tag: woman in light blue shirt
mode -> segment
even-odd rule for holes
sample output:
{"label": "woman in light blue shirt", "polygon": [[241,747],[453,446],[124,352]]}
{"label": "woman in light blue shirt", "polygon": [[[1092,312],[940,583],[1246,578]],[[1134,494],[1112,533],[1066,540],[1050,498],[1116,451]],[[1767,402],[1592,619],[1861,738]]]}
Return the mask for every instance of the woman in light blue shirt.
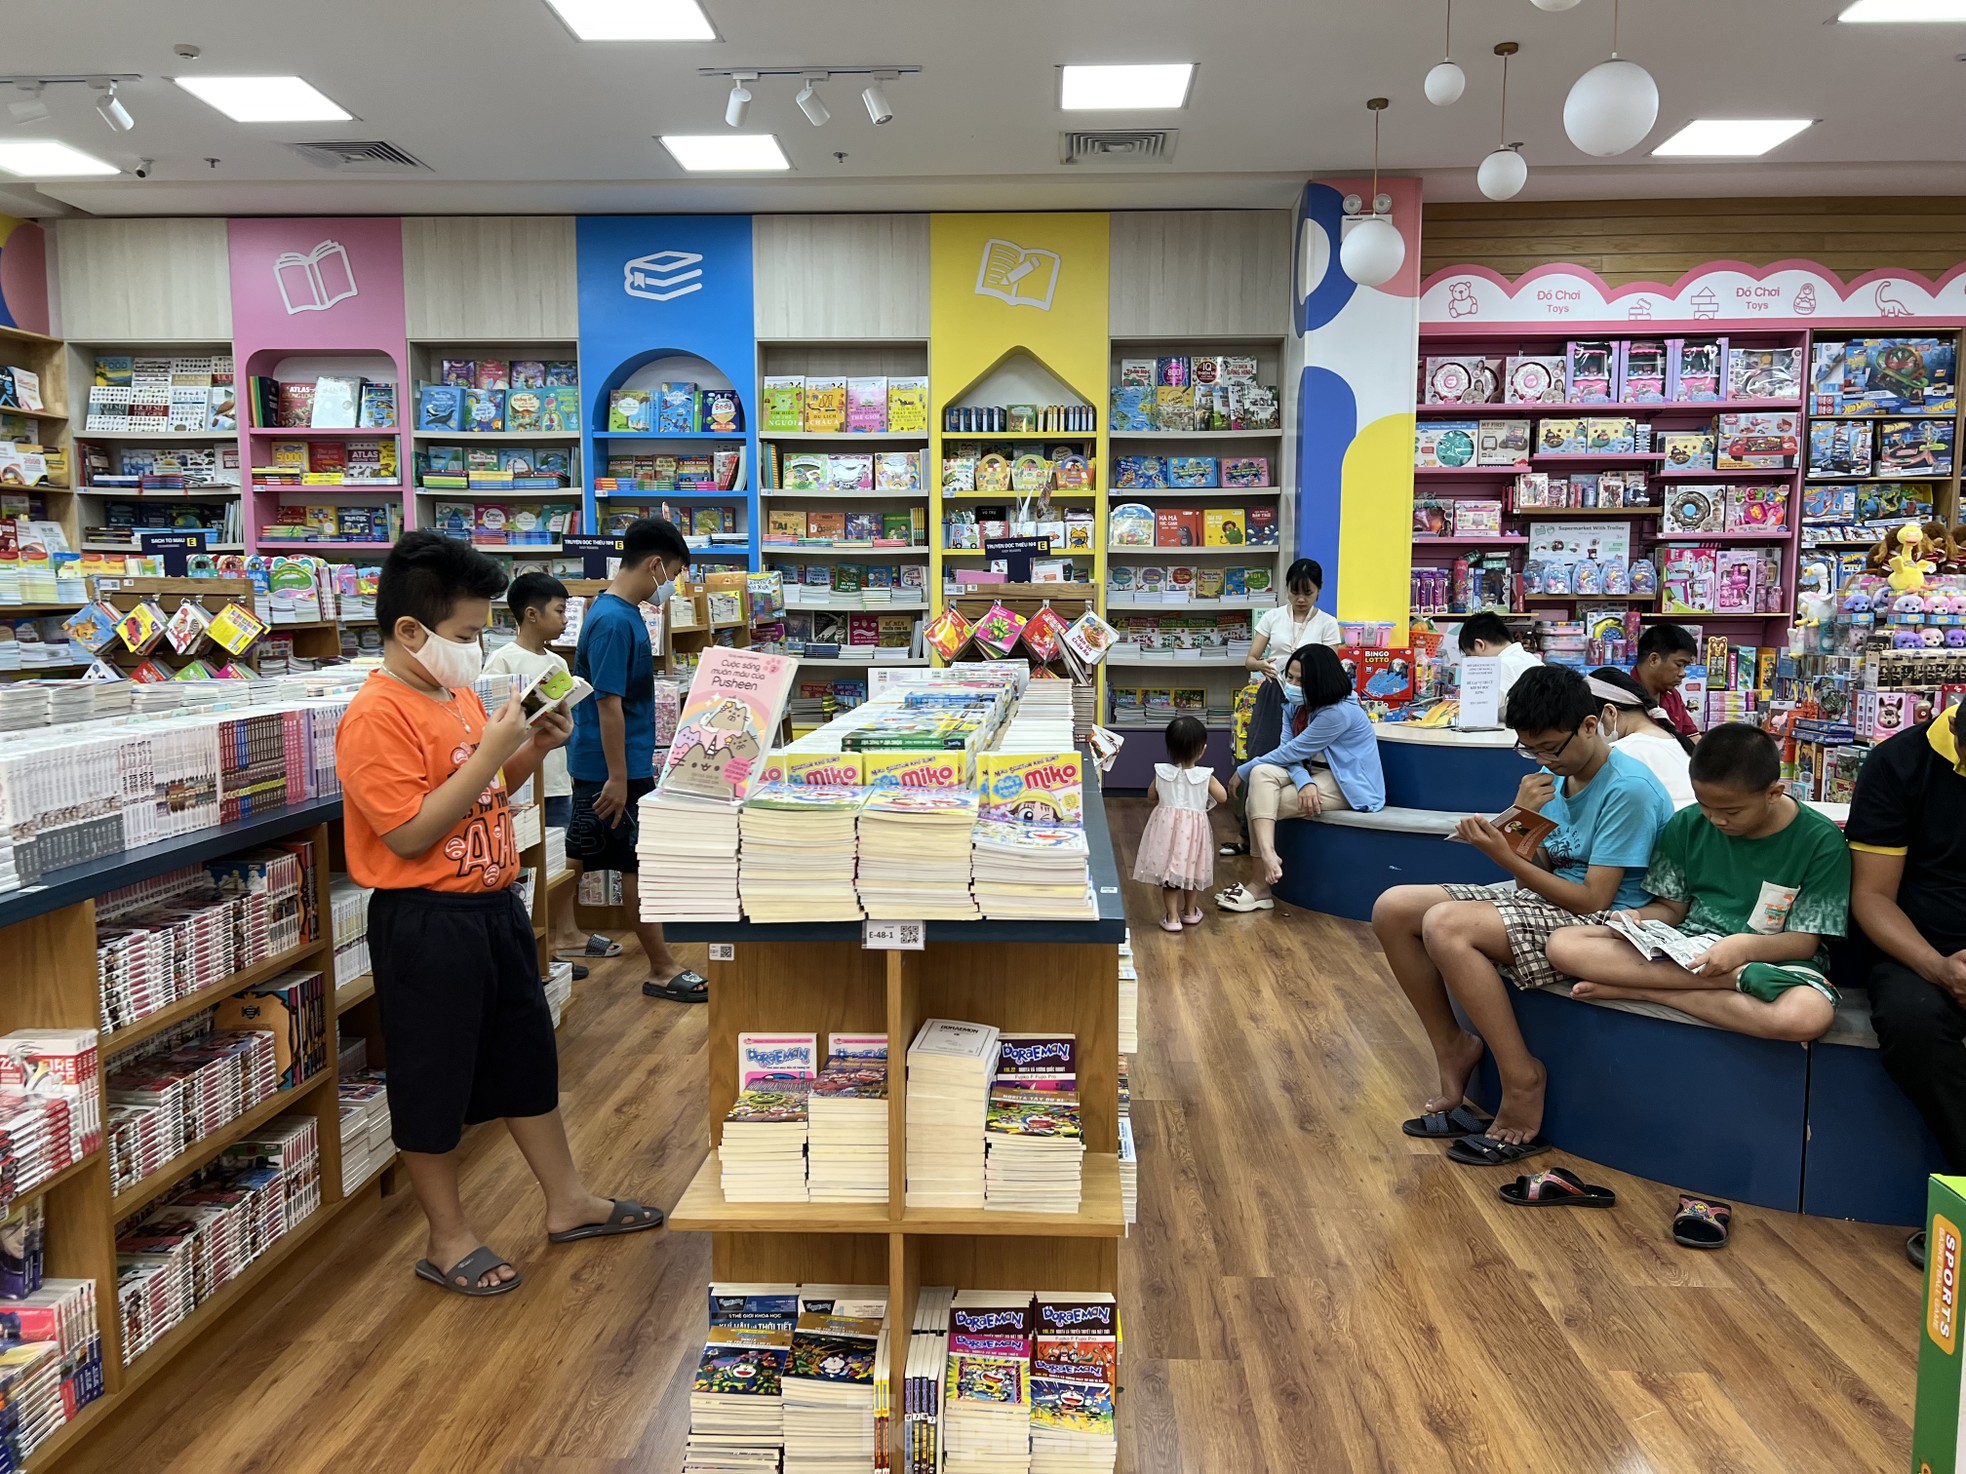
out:
{"label": "woman in light blue shirt", "polygon": [[1251,840],[1261,879],[1217,893],[1221,909],[1242,912],[1273,909],[1272,888],[1283,874],[1274,844],[1278,818],[1313,817],[1326,810],[1346,808],[1369,812],[1385,806],[1384,782],[1373,725],[1360,706],[1336,652],[1322,643],[1300,647],[1286,664],[1300,667],[1302,707],[1309,717],[1300,733],[1286,737],[1277,749],[1241,764],[1230,784],[1231,795],[1246,786]]}

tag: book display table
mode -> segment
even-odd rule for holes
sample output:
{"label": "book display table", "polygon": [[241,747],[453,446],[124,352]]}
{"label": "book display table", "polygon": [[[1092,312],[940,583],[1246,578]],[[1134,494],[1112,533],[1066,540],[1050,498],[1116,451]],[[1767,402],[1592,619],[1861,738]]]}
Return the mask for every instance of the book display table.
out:
{"label": "book display table", "polygon": [[[719,1280],[887,1284],[891,1325],[910,1326],[920,1286],[1118,1292],[1118,1241],[1125,1232],[1119,1181],[1118,1023],[1119,947],[1126,934],[1121,883],[1100,796],[1088,773],[1084,820],[1100,919],[1075,922],[950,921],[921,923],[919,950],[880,950],[867,946],[862,922],[759,925],[747,921],[665,924],[670,941],[710,943],[708,1122],[710,1152],[669,1219],[670,1228],[712,1234],[712,1275]],[[928,1018],[970,1020],[1013,1031],[1068,1032],[1076,1036],[1085,1155],[1082,1206],[1076,1214],[906,1207],[906,1048]],[[718,1151],[723,1121],[738,1092],[738,1034],[755,1030],[886,1032],[893,1064],[889,1097],[889,1198],[877,1204],[727,1203],[722,1194]],[[901,1418],[889,1430],[900,1451]]]}

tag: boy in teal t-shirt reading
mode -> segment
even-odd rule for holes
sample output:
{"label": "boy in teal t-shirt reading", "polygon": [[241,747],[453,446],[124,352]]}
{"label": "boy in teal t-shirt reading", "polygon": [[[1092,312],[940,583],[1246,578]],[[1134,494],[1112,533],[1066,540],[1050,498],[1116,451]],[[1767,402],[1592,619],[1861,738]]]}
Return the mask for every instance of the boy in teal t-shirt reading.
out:
{"label": "boy in teal t-shirt reading", "polygon": [[1714,729],[1695,747],[1689,772],[1698,804],[1680,811],[1664,826],[1644,882],[1654,901],[1620,917],[1665,923],[1687,938],[1717,937],[1710,947],[1688,954],[1685,966],[1667,957],[1648,959],[1626,935],[1606,925],[1555,932],[1549,939],[1548,960],[1560,971],[1584,979],[1573,987],[1575,997],[1642,1000],[1665,1004],[1714,1025],[1762,1037],[1805,1042],[1820,1037],[1831,1024],[1839,995],[1828,980],[1825,938],[1846,933],[1851,879],[1849,851],[1835,824],[1787,795],[1775,741],[1759,728],[1734,722]]}

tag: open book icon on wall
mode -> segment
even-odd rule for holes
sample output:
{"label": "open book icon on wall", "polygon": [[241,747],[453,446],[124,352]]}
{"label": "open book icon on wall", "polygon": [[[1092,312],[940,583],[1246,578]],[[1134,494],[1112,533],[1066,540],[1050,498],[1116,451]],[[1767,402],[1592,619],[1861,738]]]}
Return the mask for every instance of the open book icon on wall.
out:
{"label": "open book icon on wall", "polygon": [[994,238],[985,242],[975,290],[977,295],[994,297],[1012,306],[1025,305],[1048,311],[1051,307],[1060,269],[1060,256],[1054,251],[1021,247],[1008,240]]}
{"label": "open book icon on wall", "polygon": [[358,296],[358,289],[346,250],[338,241],[324,240],[307,253],[284,252],[273,262],[276,279],[288,314],[324,310],[341,301]]}

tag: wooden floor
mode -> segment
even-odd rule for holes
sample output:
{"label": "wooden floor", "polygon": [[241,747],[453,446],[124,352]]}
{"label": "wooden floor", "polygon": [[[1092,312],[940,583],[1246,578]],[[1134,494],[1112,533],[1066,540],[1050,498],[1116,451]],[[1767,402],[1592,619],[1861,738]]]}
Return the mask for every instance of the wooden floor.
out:
{"label": "wooden floor", "polygon": [[[1920,1289],[1895,1232],[1743,1208],[1725,1253],[1696,1254],[1669,1241],[1670,1188],[1592,1169],[1621,1196],[1615,1212],[1524,1212],[1496,1201],[1497,1172],[1459,1167],[1397,1129],[1429,1087],[1428,1056],[1365,927],[1298,912],[1210,917],[1198,933],[1168,938],[1151,924],[1155,897],[1130,885],[1142,995],[1132,1111],[1141,1157],[1141,1221],[1122,1251],[1126,1331],[1121,1468],[1134,1474],[1431,1474],[1695,1474],[1895,1474],[1907,1464]],[[407,1194],[332,1226],[312,1270],[239,1312],[62,1468],[109,1471],[496,1471],[500,1474],[674,1474],[686,1432],[688,1373],[700,1351],[709,1250],[702,1237],[664,1234],[548,1249],[538,1199],[509,1139],[489,1128],[470,1142],[466,1195],[491,1243],[518,1261],[528,1283],[504,1300],[468,1302],[411,1279],[422,1235]],[[580,983],[562,1043],[564,1099],[578,1154],[597,1189],[671,1204],[705,1151],[703,1012],[641,998],[623,962]],[[1114,801],[1115,833],[1130,856],[1145,804]]]}

